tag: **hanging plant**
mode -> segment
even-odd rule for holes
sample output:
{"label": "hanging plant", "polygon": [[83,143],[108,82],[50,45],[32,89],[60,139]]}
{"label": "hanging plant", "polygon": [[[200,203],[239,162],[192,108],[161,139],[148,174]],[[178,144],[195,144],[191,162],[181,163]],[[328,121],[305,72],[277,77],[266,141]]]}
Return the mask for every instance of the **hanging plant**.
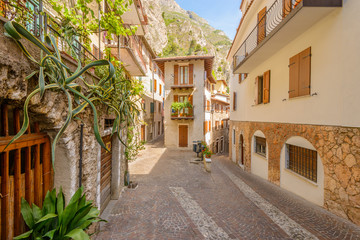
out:
{"label": "hanging plant", "polygon": [[[8,21],[4,26],[6,31],[6,35],[12,38],[17,44],[28,58],[39,66],[39,69],[33,72],[25,78],[28,79],[36,75],[38,76],[38,85],[27,97],[24,104],[24,119],[22,127],[18,133],[14,136],[7,146],[21,137],[26,131],[29,125],[28,107],[31,99],[36,95],[43,97],[46,91],[56,91],[65,95],[67,99],[68,108],[67,117],[63,125],[58,132],[53,141],[51,151],[52,161],[54,164],[55,154],[55,149],[57,142],[72,120],[88,106],[92,109],[94,117],[94,125],[93,127],[96,139],[102,147],[106,149],[106,147],[102,140],[99,130],[97,108],[96,110],[95,103],[103,104],[118,110],[117,108],[105,103],[105,101],[109,101],[115,88],[113,80],[115,73],[115,69],[112,63],[107,60],[98,60],[90,63],[83,67],[79,58],[76,59],[78,63],[77,69],[73,72],[63,61],[55,40],[52,36],[45,36],[45,44],[40,41],[21,25],[12,21]],[[89,69],[101,66],[108,66],[108,74],[96,84],[88,83],[83,75]],[[20,41],[22,39],[28,41],[41,50],[40,61],[37,61]],[[121,113],[117,113],[115,130],[119,128],[120,123],[119,118]],[[76,57],[77,55],[71,43],[67,40],[65,40]],[[81,81],[88,87],[84,90],[79,84],[74,81]]]}

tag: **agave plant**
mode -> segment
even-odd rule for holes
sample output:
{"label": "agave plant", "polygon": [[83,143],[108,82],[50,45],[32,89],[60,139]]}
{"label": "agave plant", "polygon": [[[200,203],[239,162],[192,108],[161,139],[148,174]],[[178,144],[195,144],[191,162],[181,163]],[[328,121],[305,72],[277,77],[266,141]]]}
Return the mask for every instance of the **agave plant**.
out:
{"label": "agave plant", "polygon": [[[25,78],[28,79],[38,75],[38,86],[28,95],[24,104],[24,119],[23,124],[20,130],[12,139],[8,145],[12,143],[22,136],[26,131],[29,125],[29,120],[28,109],[30,101],[35,95],[39,94],[41,99],[45,92],[50,90],[61,92],[67,97],[68,113],[65,122],[57,134],[52,144],[52,161],[54,164],[55,154],[55,147],[61,135],[66,129],[71,121],[89,105],[92,109],[94,117],[94,130],[95,136],[100,145],[106,149],[99,132],[98,117],[97,111],[95,105],[99,103],[114,109],[117,116],[114,126],[114,132],[120,128],[121,122],[121,114],[118,107],[110,103],[116,86],[113,80],[115,73],[115,69],[112,63],[107,60],[98,60],[90,63],[83,67],[82,64],[69,40],[66,41],[76,59],[78,64],[77,69],[73,72],[63,61],[55,40],[52,36],[45,36],[45,44],[35,37],[21,25],[12,21],[10,21],[5,24],[6,35],[14,39],[17,44],[28,58],[39,66],[39,69],[33,72]],[[83,75],[88,70],[92,68],[104,66],[108,68],[106,77],[105,76],[95,84],[89,83]],[[25,39],[41,50],[40,60],[38,61],[34,58],[20,41],[21,39]],[[86,85],[86,89],[82,88],[79,83],[74,81],[81,81]]]}
{"label": "agave plant", "polygon": [[84,231],[93,223],[105,220],[99,219],[99,210],[93,206],[91,201],[87,201],[82,187],[75,192],[67,206],[65,206],[64,194],[63,194],[61,189],[56,196],[56,189],[54,189],[50,192],[48,191],[43,202],[43,207],[41,208],[34,204],[32,204],[32,208],[26,200],[22,198],[21,208],[21,212],[25,222],[29,229],[29,231],[14,238],[15,240],[22,239],[47,239],[62,240],[66,239],[83,240],[90,239],[88,234]]}

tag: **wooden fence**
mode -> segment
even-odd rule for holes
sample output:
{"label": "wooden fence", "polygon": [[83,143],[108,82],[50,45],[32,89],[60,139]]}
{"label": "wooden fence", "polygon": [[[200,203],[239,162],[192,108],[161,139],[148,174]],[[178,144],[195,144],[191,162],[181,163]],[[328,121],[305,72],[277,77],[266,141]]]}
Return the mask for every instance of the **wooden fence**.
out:
{"label": "wooden fence", "polygon": [[40,207],[47,191],[53,187],[53,174],[50,151],[50,138],[44,133],[40,133],[38,124],[36,123],[29,127],[27,133],[20,138],[4,150],[5,147],[16,133],[20,130],[21,119],[22,112],[18,109],[12,107],[2,103],[0,110],[0,150],[1,196],[1,216],[0,220],[1,228],[1,239],[9,239],[25,231],[25,226],[21,214],[21,198],[25,198],[31,205],[33,203]]}

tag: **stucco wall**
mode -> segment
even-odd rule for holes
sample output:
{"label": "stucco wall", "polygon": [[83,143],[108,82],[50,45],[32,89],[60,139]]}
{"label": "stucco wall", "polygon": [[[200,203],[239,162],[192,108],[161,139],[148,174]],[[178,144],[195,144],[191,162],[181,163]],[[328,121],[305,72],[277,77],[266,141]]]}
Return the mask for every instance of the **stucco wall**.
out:
{"label": "stucco wall", "polygon": [[[355,110],[360,100],[360,85],[357,80],[360,73],[358,52],[360,52],[360,45],[357,40],[360,35],[360,30],[357,26],[360,16],[357,12],[360,6],[360,1],[352,0],[347,0],[342,7],[335,10],[295,39],[270,58],[253,69],[245,80],[239,84],[235,75],[231,83],[231,92],[237,91],[237,111],[231,111],[231,119],[242,121],[255,121],[312,124],[360,127],[360,112]],[[316,96],[305,96],[292,99],[288,99],[289,83],[289,58],[309,47],[311,47],[312,54],[311,61],[311,94],[316,93]],[[270,83],[270,103],[254,106],[255,84],[255,78],[268,70],[271,70]],[[263,47],[272,47],[264,45]]]}
{"label": "stucco wall", "polygon": [[[179,135],[178,124],[189,124],[188,145],[188,149],[192,148],[192,141],[204,140],[203,123],[205,119],[204,108],[204,60],[193,60],[185,62],[184,61],[176,62],[173,61],[165,63],[165,93],[164,120],[165,135],[164,139],[166,147],[178,147]],[[193,91],[193,102],[194,120],[171,120],[171,104],[174,100],[174,94],[179,95],[188,95],[192,93]],[[185,90],[172,90],[170,85],[174,85],[174,64],[194,64],[194,88]]]}

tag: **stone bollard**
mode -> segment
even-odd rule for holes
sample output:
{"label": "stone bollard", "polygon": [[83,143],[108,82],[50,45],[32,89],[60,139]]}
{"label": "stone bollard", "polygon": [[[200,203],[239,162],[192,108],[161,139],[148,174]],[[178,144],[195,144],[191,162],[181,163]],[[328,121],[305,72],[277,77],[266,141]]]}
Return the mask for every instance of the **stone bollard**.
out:
{"label": "stone bollard", "polygon": [[203,162],[204,160],[204,166],[206,171],[210,173],[211,171],[211,158],[208,158],[204,157],[203,160],[204,158]]}

